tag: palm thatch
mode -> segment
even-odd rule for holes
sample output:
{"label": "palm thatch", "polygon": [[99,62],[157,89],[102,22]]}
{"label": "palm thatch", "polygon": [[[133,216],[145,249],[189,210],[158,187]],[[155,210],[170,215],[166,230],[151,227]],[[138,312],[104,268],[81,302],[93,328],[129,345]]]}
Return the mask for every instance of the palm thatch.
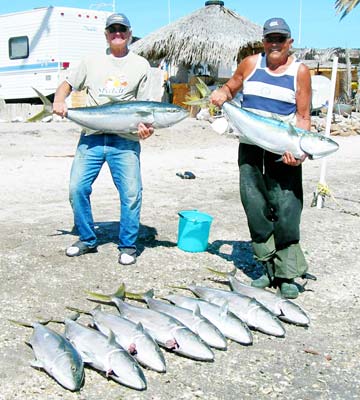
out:
{"label": "palm thatch", "polygon": [[339,19],[342,19],[353,10],[356,6],[360,4],[360,0],[336,0],[335,3],[335,8],[337,12],[338,13],[342,12],[341,18]]}
{"label": "palm thatch", "polygon": [[205,63],[212,67],[217,67],[221,64],[229,66],[243,57],[251,53],[254,47],[260,47],[262,38],[262,28],[223,6],[223,2],[206,2],[210,4],[168,25],[163,27],[131,45],[132,50],[150,60],[159,60],[163,58],[168,61],[175,64],[195,65]]}

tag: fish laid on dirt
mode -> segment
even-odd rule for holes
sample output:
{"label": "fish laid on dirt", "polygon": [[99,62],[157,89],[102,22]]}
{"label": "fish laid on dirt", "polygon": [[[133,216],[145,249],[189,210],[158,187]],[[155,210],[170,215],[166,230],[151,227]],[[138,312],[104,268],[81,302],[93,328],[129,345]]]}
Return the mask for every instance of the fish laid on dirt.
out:
{"label": "fish laid on dirt", "polygon": [[292,153],[295,158],[299,159],[305,155],[312,159],[316,159],[327,156],[338,150],[339,145],[332,139],[320,134],[298,128],[290,124],[271,118],[264,117],[245,110],[236,102],[230,101],[223,104],[222,108],[225,115],[235,129],[239,134],[240,142],[249,144],[256,145],[270,152],[281,155],[288,151]]}
{"label": "fish laid on dirt", "polygon": [[[153,298],[154,293],[151,289],[142,296],[150,309],[164,313],[175,318],[197,335],[206,343],[210,346],[222,350],[226,350],[227,346],[226,340],[222,333],[206,318],[201,314],[199,308],[195,309],[194,311],[158,300]],[[125,297],[130,297],[127,293]]]}
{"label": "fish laid on dirt", "polygon": [[45,326],[40,323],[27,324],[21,322],[11,321],[19,325],[33,328],[33,333],[29,342],[34,352],[36,359],[30,364],[34,367],[43,369],[61,385],[65,388],[75,392],[81,388],[84,378],[84,366],[83,361],[79,353],[76,349],[64,336]]}
{"label": "fish laid on dirt", "polygon": [[125,289],[123,284],[116,293],[112,295],[104,295],[92,292],[87,293],[93,297],[113,302],[117,307],[122,316],[136,323],[141,323],[150,334],[160,345],[167,349],[193,359],[204,361],[214,361],[214,354],[210,348],[199,336],[195,334],[188,328],[172,317],[160,312],[146,308],[134,306],[122,300],[125,294]]}
{"label": "fish laid on dirt", "polygon": [[[126,133],[131,134],[137,131],[138,123],[151,124],[156,129],[168,127],[174,125],[187,117],[190,113],[185,109],[173,104],[150,101],[133,101],[129,102],[113,102],[97,106],[72,108],[68,108],[66,118],[78,124],[83,127],[96,131],[116,134],[119,133]],[[44,109],[39,113],[28,119],[28,122],[38,121],[47,116],[52,115],[52,103],[42,94],[38,90],[34,89],[44,104]]]}
{"label": "fish laid on dirt", "polygon": [[98,331],[80,324],[68,318],[65,321],[65,335],[80,353],[84,362],[96,369],[105,372],[107,376],[120,383],[134,389],[141,390],[146,389],[146,380],[142,370],[134,358],[116,342],[114,334],[111,331],[108,337]]}
{"label": "fish laid on dirt", "polygon": [[282,320],[298,325],[306,326],[310,324],[310,319],[304,310],[298,305],[292,301],[289,300],[282,297],[278,293],[274,293],[268,290],[253,287],[240,282],[240,281],[233,276],[228,275],[229,282],[232,290],[238,293],[254,298]]}
{"label": "fish laid on dirt", "polygon": [[151,336],[143,327],[141,323],[137,324],[119,315],[115,315],[103,312],[99,307],[97,307],[89,313],[93,318],[93,322],[100,331],[107,336],[112,332],[115,336],[116,341],[125,349],[142,365],[158,372],[166,372],[166,363],[163,354],[155,340]]}
{"label": "fish laid on dirt", "polygon": [[201,314],[206,318],[220,330],[224,336],[232,340],[245,345],[249,345],[252,344],[253,340],[252,334],[247,325],[228,309],[227,303],[220,307],[205,300],[176,294],[170,294],[163,297],[165,299],[181,307],[194,311],[199,308]]}
{"label": "fish laid on dirt", "polygon": [[250,327],[267,334],[279,337],[283,337],[285,334],[285,330],[279,319],[275,316],[266,308],[256,300],[247,296],[232,292],[214,288],[194,285],[190,285],[185,287],[194,293],[195,295],[219,306],[228,305],[230,311],[232,312]]}

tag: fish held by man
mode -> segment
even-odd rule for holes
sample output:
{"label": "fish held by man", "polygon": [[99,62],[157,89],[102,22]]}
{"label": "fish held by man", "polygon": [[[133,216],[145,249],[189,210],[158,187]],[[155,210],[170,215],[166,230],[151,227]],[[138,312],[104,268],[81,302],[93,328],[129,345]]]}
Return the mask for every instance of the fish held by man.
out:
{"label": "fish held by man", "polygon": [[[177,105],[152,101],[132,101],[128,102],[112,102],[97,106],[72,108],[68,108],[66,118],[85,128],[97,131],[116,134],[122,133],[126,133],[130,134],[136,132],[139,123],[150,124],[156,129],[169,127],[185,119],[190,114],[187,110]],[[34,122],[42,119],[47,116],[52,115],[52,104],[49,99],[37,90],[33,88],[44,104],[44,109],[39,113],[27,120],[29,122]]]}
{"label": "fish held by man", "polygon": [[[242,108],[239,102],[233,100],[225,102],[222,106],[222,109],[226,118],[230,124],[239,135],[240,142],[247,144],[256,145],[270,152],[277,154],[282,155],[286,152],[291,152],[296,159],[302,159],[305,155],[310,159],[318,159],[329,155],[337,151],[339,147],[338,143],[330,138],[318,133],[313,132],[298,128],[291,124],[272,118],[264,117],[246,110]],[[188,105],[201,105],[208,104],[211,91],[199,77],[196,86],[201,94],[202,98],[198,99],[191,99],[184,103]]]}
{"label": "fish held by man", "polygon": [[222,109],[225,115],[235,129],[239,134],[239,140],[244,143],[256,145],[270,152],[281,155],[288,151],[292,153],[296,159],[300,159],[305,155],[310,159],[318,159],[329,155],[337,151],[340,146],[333,140],[323,135],[302,129],[296,127],[290,124],[275,119],[262,116],[256,114],[242,109],[240,105],[233,101],[223,103]]}
{"label": "fish held by man", "polygon": [[31,324],[15,321],[10,321],[18,325],[33,328],[33,333],[29,342],[32,348],[36,358],[31,364],[33,367],[43,369],[63,387],[71,391],[79,391],[84,381],[84,364],[81,356],[75,347],[62,335],[38,322]]}

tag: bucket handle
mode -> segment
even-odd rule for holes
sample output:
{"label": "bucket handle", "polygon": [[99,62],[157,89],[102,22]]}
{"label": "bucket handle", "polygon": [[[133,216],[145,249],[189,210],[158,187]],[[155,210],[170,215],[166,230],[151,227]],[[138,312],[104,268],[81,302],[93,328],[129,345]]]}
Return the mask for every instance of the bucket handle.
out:
{"label": "bucket handle", "polygon": [[182,215],[182,212],[187,211],[191,211],[198,212],[198,210],[197,209],[194,209],[190,210],[186,210],[178,212],[178,215],[183,218],[185,218],[189,221],[196,224],[200,222],[195,219],[191,219]]}
{"label": "bucket handle", "polygon": [[[197,208],[192,210],[185,210],[178,212],[178,214],[181,218],[185,218],[189,221],[195,224],[200,224],[204,222],[205,221],[200,221],[196,219],[192,219],[184,216],[182,213],[183,212],[193,211],[194,212],[198,212]],[[211,217],[210,215],[211,219],[214,219]]]}

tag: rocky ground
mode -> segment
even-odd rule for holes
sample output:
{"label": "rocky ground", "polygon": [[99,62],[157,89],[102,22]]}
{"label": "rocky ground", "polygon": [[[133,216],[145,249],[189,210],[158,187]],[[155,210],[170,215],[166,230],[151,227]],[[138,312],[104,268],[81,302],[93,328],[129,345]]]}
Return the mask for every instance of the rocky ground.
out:
{"label": "rocky ground", "polygon": [[[86,297],[85,290],[113,293],[123,281],[131,292],[153,288],[158,296],[169,293],[171,285],[185,285],[193,282],[220,287],[206,267],[228,271],[238,267],[237,277],[247,283],[259,273],[259,267],[253,262],[245,216],[239,200],[236,138],[215,133],[207,122],[188,119],[170,129],[162,130],[143,143],[142,160],[144,195],[139,243],[140,256],[135,266],[123,267],[117,263],[118,198],[107,168],[103,169],[94,186],[92,201],[101,244],[98,253],[76,258],[66,258],[64,249],[76,239],[72,230],[72,215],[68,201],[68,176],[78,136],[78,127],[68,122],[36,123],[0,123],[1,200],[0,205],[1,236],[0,243],[0,324],[0,378],[1,382],[0,399],[104,400],[139,399],[166,400],[171,399],[286,399],[290,400],[359,399],[360,370],[359,366],[360,332],[359,272],[360,264],[360,188],[359,184],[360,136],[335,137],[341,147],[337,153],[327,158],[326,164],[321,160],[304,162],[304,207],[302,223],[302,244],[313,273],[319,279],[307,283],[304,291],[296,302],[306,309],[311,319],[308,329],[286,324],[286,338],[275,338],[254,331],[254,345],[246,347],[229,341],[228,351],[215,351],[215,361],[211,363],[197,362],[166,352],[167,372],[163,374],[145,370],[148,386],[147,391],[139,392],[124,387],[87,368],[85,385],[79,393],[72,393],[62,388],[44,372],[30,367],[33,356],[31,348],[25,345],[32,330],[11,324],[8,319],[22,320],[30,322],[50,317],[62,318],[67,314],[66,305],[90,310],[94,305]],[[195,208],[213,215],[208,252],[188,253],[177,248],[178,211]],[[321,167],[326,167],[327,195],[324,208],[310,207],[318,185]],[[183,181],[176,172],[192,171],[197,179]],[[51,324],[52,328],[62,332],[62,326]],[[110,305],[107,310],[115,312]]]}

